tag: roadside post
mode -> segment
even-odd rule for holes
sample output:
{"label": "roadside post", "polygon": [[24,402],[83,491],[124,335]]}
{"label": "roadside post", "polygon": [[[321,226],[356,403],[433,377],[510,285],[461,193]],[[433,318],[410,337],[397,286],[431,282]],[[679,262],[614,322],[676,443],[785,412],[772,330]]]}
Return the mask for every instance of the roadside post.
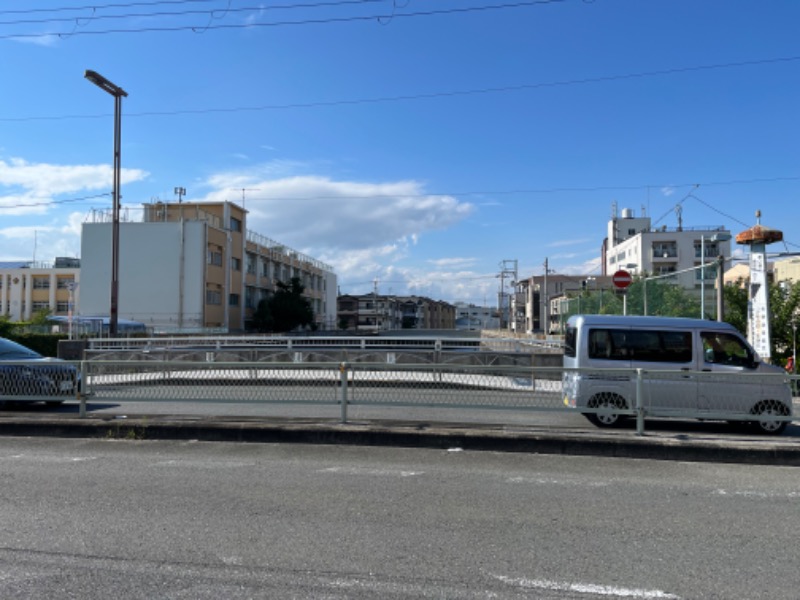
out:
{"label": "roadside post", "polygon": [[612,277],[613,284],[619,293],[621,293],[623,297],[623,315],[627,315],[627,289],[632,281],[632,276],[628,271],[621,269],[616,271]]}

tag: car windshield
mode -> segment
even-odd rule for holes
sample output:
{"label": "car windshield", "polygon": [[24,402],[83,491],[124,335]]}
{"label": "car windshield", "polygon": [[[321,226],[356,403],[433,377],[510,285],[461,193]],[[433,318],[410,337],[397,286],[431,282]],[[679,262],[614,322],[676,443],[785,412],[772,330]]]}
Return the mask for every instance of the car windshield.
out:
{"label": "car windshield", "polygon": [[42,358],[42,355],[13,341],[2,338],[0,338],[0,360],[29,360]]}

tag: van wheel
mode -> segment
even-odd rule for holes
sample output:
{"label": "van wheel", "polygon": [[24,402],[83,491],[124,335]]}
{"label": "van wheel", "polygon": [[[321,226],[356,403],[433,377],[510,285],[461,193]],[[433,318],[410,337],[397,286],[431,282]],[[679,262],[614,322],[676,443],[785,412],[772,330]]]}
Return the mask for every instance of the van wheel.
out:
{"label": "van wheel", "polygon": [[622,421],[623,416],[618,414],[616,410],[627,408],[627,403],[623,398],[615,394],[599,394],[589,399],[587,407],[595,409],[599,412],[587,413],[583,415],[593,424],[598,427],[605,428],[615,427]]}
{"label": "van wheel", "polygon": [[750,423],[751,427],[759,433],[771,435],[780,435],[786,428],[789,421],[775,419],[770,417],[784,417],[790,414],[789,409],[786,405],[779,401],[773,400],[766,400],[758,403],[751,411],[751,414],[759,416],[759,420]]}

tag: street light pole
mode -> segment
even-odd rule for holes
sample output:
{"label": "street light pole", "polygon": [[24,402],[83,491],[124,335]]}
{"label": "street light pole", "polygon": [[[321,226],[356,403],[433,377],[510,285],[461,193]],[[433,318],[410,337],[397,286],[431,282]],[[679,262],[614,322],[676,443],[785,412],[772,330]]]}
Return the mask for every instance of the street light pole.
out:
{"label": "street light pole", "polygon": [[[701,233],[701,268],[701,311],[700,318],[705,320],[705,239],[705,235]],[[722,232],[716,233],[709,237],[709,242],[716,243],[727,241],[731,239],[731,235],[727,233]],[[720,287],[716,292],[721,295],[723,291]],[[718,262],[718,268],[722,268],[723,265]],[[718,320],[721,320],[718,313]]]}
{"label": "street light pole", "polygon": [[86,70],[84,76],[89,81],[114,97],[114,151],[113,172],[112,247],[111,289],[109,329],[109,337],[116,337],[118,332],[118,303],[119,281],[119,222],[120,200],[121,160],[121,149],[120,145],[121,131],[121,98],[129,96],[121,87],[117,86],[95,71]]}

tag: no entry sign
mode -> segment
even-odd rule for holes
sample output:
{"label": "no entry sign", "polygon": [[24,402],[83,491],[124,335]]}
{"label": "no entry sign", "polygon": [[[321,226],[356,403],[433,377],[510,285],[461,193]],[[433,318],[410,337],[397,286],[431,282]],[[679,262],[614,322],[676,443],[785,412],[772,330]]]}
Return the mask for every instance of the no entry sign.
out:
{"label": "no entry sign", "polygon": [[612,277],[612,281],[615,287],[620,289],[624,289],[628,287],[632,282],[632,278],[631,274],[627,271],[623,270],[617,270]]}

